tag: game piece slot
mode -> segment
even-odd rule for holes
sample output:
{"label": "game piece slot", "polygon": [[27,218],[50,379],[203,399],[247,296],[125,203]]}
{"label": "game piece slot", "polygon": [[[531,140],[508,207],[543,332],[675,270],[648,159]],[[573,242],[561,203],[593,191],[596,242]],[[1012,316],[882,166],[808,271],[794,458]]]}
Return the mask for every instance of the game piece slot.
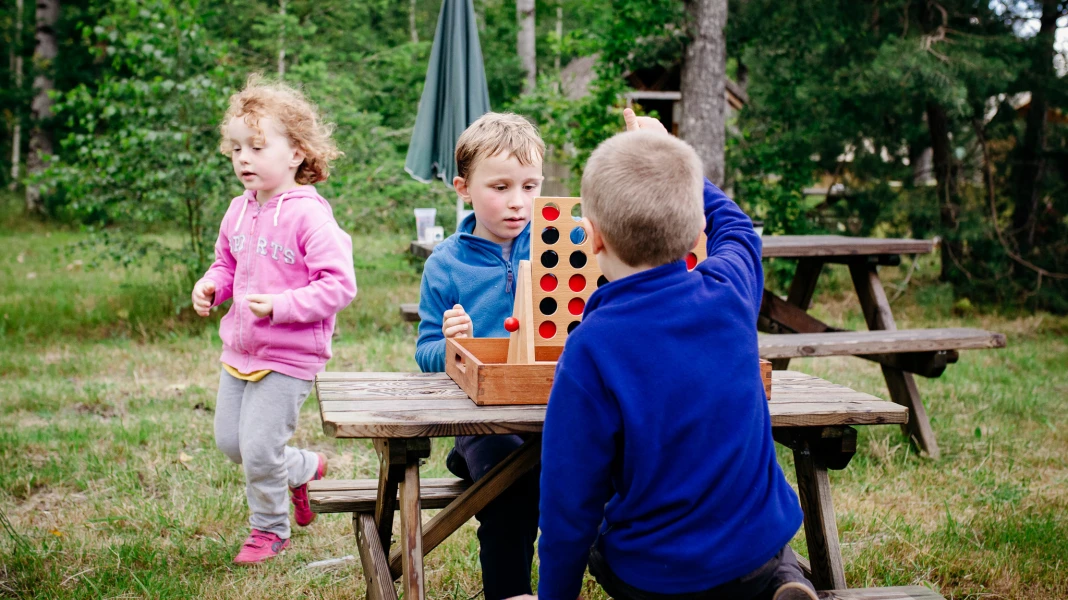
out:
{"label": "game piece slot", "polygon": [[569,262],[572,268],[580,269],[584,267],[587,262],[587,258],[585,253],[581,251],[575,251],[571,253],[569,258]]}
{"label": "game piece slot", "polygon": [[598,277],[597,282],[597,286],[598,288],[607,283],[608,283],[608,281],[604,275],[602,275]]}
{"label": "game piece slot", "polygon": [[572,298],[568,303],[568,311],[573,315],[577,316],[582,315],[584,309],[585,303],[583,299],[579,298]]}
{"label": "game piece slot", "polygon": [[575,328],[579,325],[580,321],[572,321],[567,327],[567,334],[571,334]]}
{"label": "game piece slot", "polygon": [[546,292],[551,292],[555,290],[558,284],[558,281],[556,276],[550,273],[547,273],[541,277],[540,282],[541,289]]}
{"label": "game piece slot", "polygon": [[539,334],[542,338],[547,339],[551,339],[555,336],[556,332],[556,324],[552,321],[543,321],[539,327]]}
{"label": "game piece slot", "polygon": [[555,244],[559,239],[560,235],[559,230],[554,227],[549,226],[543,229],[541,236],[542,241],[546,244],[549,245]]}
{"label": "game piece slot", "polygon": [[559,218],[560,212],[559,208],[556,204],[552,203],[548,203],[543,207],[542,212],[543,217],[548,221],[554,221]]}
{"label": "game piece slot", "polygon": [[543,267],[548,268],[552,268],[556,266],[559,261],[559,257],[556,252],[551,250],[548,250],[541,254],[541,263]]}
{"label": "game piece slot", "polygon": [[697,265],[698,261],[696,254],[690,251],[686,257],[686,261],[687,269],[692,271]]}
{"label": "game piece slot", "polygon": [[[586,281],[585,277],[581,274],[576,274],[571,276],[569,280],[569,288],[574,292],[582,292],[586,285]],[[550,289],[545,291],[551,291]]]}
{"label": "game piece slot", "polygon": [[577,221],[581,221],[582,217],[582,210],[581,203],[576,202],[572,207],[571,212],[572,219],[577,222]]}
{"label": "game piece slot", "polygon": [[545,297],[539,304],[539,309],[542,314],[547,315],[551,315],[555,313],[557,309],[557,304],[556,300],[550,297]]}
{"label": "game piece slot", "polygon": [[586,233],[584,228],[580,226],[575,226],[570,232],[569,236],[572,243],[576,245],[580,245],[584,243],[586,239]]}

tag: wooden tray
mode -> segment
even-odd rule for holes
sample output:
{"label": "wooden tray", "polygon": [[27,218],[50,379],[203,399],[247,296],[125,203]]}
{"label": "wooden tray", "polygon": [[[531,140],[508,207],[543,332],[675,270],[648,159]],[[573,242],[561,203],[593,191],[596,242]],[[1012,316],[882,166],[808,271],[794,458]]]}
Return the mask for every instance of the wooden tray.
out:
{"label": "wooden tray", "polygon": [[446,342],[446,372],[468,395],[477,405],[516,405],[547,404],[554,377],[556,362],[562,352],[563,347],[551,347],[535,348],[535,364],[507,364],[509,338],[448,338]]}
{"label": "wooden tray", "polygon": [[[535,364],[507,364],[509,338],[448,338],[446,342],[445,371],[477,405],[530,405],[547,404],[553,381],[557,361],[564,348],[557,346],[547,346],[535,347]],[[766,395],[770,399],[772,366],[769,361],[761,359],[760,364]]]}

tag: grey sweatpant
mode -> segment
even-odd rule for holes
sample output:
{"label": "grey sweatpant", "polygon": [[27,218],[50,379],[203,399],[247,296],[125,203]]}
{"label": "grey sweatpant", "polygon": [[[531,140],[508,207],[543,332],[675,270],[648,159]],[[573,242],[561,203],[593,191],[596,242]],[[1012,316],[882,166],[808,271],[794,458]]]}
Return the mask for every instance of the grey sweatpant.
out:
{"label": "grey sweatpant", "polygon": [[293,448],[286,445],[296,429],[300,408],[310,393],[313,383],[274,372],[255,383],[235,378],[223,369],[221,375],[216,407],[214,426],[217,447],[234,462],[244,466],[247,502],[251,513],[250,523],[253,528],[273,533],[284,539],[290,537],[288,488],[302,485],[311,479],[318,467],[318,458],[315,452]]}

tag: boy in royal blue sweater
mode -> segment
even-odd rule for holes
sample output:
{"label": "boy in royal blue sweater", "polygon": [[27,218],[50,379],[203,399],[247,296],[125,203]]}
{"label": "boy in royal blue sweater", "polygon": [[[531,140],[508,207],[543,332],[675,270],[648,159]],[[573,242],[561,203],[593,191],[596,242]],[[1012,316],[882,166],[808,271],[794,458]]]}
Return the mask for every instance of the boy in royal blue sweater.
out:
{"label": "boy in royal blue sweater", "polygon": [[[530,215],[533,198],[540,195],[544,144],[535,128],[520,115],[487,113],[470,126],[458,139],[456,150],[458,173],[452,184],[459,195],[473,206],[474,212],[459,225],[458,232],[437,246],[425,264],[420,295],[420,324],[415,358],[423,372],[444,372],[446,337],[508,337],[502,322],[512,314],[519,261],[530,258]],[[476,515],[480,523],[478,533],[485,600],[498,600],[531,592],[531,572],[538,521],[538,472],[528,473]],[[446,464],[456,475],[475,482],[524,442],[516,435],[458,436]]]}
{"label": "boy in royal blue sweater", "polygon": [[[590,297],[581,323],[570,336],[556,371],[544,428],[541,481],[540,597],[544,600],[576,600],[587,565],[607,593],[615,599],[816,599],[787,544],[803,521],[798,499],[776,462],[767,404],[759,371],[756,322],[762,294],[761,242],[747,216],[715,186],[703,178],[700,160],[687,144],[667,134],[656,120],[637,118],[627,110],[628,131],[606,141],[591,155],[582,178],[583,219],[601,269],[609,281]],[[708,238],[708,258],[688,273],[684,258],[703,226]]]}

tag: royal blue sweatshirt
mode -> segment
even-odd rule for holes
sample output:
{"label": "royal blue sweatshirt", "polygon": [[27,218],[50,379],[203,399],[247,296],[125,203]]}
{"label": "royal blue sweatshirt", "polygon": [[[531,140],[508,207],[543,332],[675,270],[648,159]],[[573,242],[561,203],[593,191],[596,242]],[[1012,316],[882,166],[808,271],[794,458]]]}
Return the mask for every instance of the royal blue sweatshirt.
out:
{"label": "royal blue sweatshirt", "polygon": [[419,313],[420,321],[415,358],[422,372],[444,372],[445,342],[442,330],[443,312],[460,303],[472,320],[475,337],[509,337],[502,323],[513,311],[519,261],[530,259],[530,223],[513,241],[509,260],[504,259],[500,245],[472,234],[476,221],[473,213],[464,220],[456,233],[437,245],[425,264],[421,285]]}
{"label": "royal blue sweatshirt", "polygon": [[569,337],[557,368],[547,409],[542,452],[538,596],[543,600],[576,600],[592,543],[597,543],[610,568],[628,584],[646,591],[669,594],[704,591],[749,573],[772,558],[794,535],[803,521],[798,499],[775,460],[769,412],[759,371],[756,324],[762,293],[761,243],[748,217],[715,186],[706,181],[704,194],[709,256],[690,273],[681,259],[601,286],[589,299],[581,323]]}

